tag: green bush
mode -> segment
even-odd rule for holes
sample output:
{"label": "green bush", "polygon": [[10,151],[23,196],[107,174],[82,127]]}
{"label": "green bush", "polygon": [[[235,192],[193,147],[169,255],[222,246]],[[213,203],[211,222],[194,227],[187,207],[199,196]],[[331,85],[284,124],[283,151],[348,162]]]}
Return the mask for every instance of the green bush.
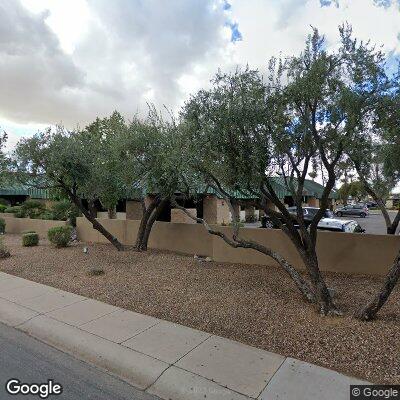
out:
{"label": "green bush", "polygon": [[69,201],[65,200],[61,200],[61,201],[56,202],[52,205],[51,210],[56,220],[61,220],[65,221],[67,220],[69,215],[69,211],[71,207],[71,203]]}
{"label": "green bush", "polygon": [[54,217],[53,219],[57,220],[61,220],[65,221],[70,220],[71,224],[76,227],[76,217],[80,215],[80,213],[77,207],[73,204],[72,204],[67,200],[61,200],[61,201],[54,203],[51,208],[51,211]]}
{"label": "green bush", "polygon": [[60,226],[58,227],[54,227],[49,229],[48,232],[48,237],[49,241],[57,247],[67,247],[71,240],[72,228],[71,226]]}
{"label": "green bush", "polygon": [[6,223],[4,219],[2,218],[0,218],[0,234],[4,234],[5,232]]}
{"label": "green bush", "polygon": [[25,212],[21,206],[12,206],[14,207],[10,207],[6,208],[4,212],[11,213],[12,213],[18,218],[24,218],[25,216]]}
{"label": "green bush", "polygon": [[39,241],[39,235],[36,233],[27,233],[22,235],[22,245],[25,247],[29,247],[38,245]]}
{"label": "green bush", "polygon": [[10,202],[7,200],[3,198],[0,198],[0,205],[3,205],[7,207],[10,205]]}
{"label": "green bush", "polygon": [[28,200],[23,203],[21,207],[25,215],[26,216],[30,218],[39,218],[42,213],[45,212],[45,207],[43,203],[37,200]]}
{"label": "green bush", "polygon": [[47,210],[45,211],[41,214],[40,215],[38,218],[40,219],[47,220],[54,220],[55,218],[54,219],[54,214],[50,211]]}
{"label": "green bush", "polygon": [[0,258],[6,258],[10,256],[10,253],[8,249],[4,243],[3,244],[3,239],[4,238],[0,237]]}
{"label": "green bush", "polygon": [[4,213],[5,211],[8,207],[6,205],[0,204],[0,213]]}
{"label": "green bush", "polygon": [[23,232],[22,230],[22,235],[32,233],[38,233],[36,231],[32,230],[24,230]]}

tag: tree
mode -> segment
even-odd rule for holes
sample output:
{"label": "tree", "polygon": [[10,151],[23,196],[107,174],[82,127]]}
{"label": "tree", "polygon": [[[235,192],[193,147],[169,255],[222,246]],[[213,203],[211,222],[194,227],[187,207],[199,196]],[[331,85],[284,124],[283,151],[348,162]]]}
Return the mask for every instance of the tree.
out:
{"label": "tree", "polygon": [[[379,126],[382,128],[381,133],[381,152],[383,159],[383,166],[384,176],[389,177],[396,182],[399,182],[400,172],[400,75],[400,63],[399,65],[399,72],[393,79],[392,85],[389,96],[385,98],[384,107],[379,109],[380,115]],[[374,319],[379,310],[383,307],[400,278],[400,249],[394,260],[392,265],[387,274],[381,287],[378,291],[366,305],[360,309],[356,315],[359,318],[366,321]],[[388,215],[385,219],[388,227],[388,233],[394,234],[400,219],[400,209],[392,222],[388,221]]]}
{"label": "tree", "polygon": [[386,201],[392,191],[400,180],[400,164],[399,160],[400,150],[400,135],[399,131],[400,123],[400,114],[399,109],[400,103],[398,89],[392,90],[398,85],[396,77],[388,86],[387,93],[380,98],[375,110],[375,120],[373,125],[359,135],[353,146],[350,146],[347,152],[349,158],[352,162],[366,193],[370,195],[377,204],[384,218],[387,230],[387,234],[395,234],[400,220],[400,209],[392,220],[386,208]]}
{"label": "tree", "polygon": [[[143,119],[135,118],[130,124],[129,128],[124,136],[119,139],[120,147],[124,160],[124,166],[125,180],[132,182],[141,200],[143,212],[138,231],[135,249],[142,251],[147,250],[148,241],[154,223],[160,216],[164,209],[170,205],[171,198],[178,192],[188,190],[189,177],[184,173],[186,160],[186,154],[181,129],[176,123],[172,115],[165,118],[151,105],[147,118]],[[151,195],[153,196],[150,202],[145,201]]]}
{"label": "tree", "polygon": [[347,204],[347,201],[349,197],[355,199],[359,202],[363,200],[367,194],[364,184],[360,181],[357,180],[355,181],[343,183],[344,184],[340,187],[338,191],[339,197],[343,202],[345,204]]}
{"label": "tree", "polygon": [[[57,127],[56,131],[53,132],[49,129],[30,138],[21,139],[18,143],[12,157],[12,168],[22,182],[32,187],[59,190],[67,196],[78,208],[87,219],[91,222],[93,227],[109,240],[118,250],[122,250],[123,246],[116,237],[109,232],[96,218],[96,213],[91,205],[94,200],[108,192],[108,188],[104,187],[104,182],[114,185],[112,180],[103,179],[99,181],[101,174],[112,175],[111,171],[102,168],[99,158],[106,154],[107,160],[113,152],[111,148],[106,149],[102,147],[108,145],[109,141],[103,141],[101,135],[91,134],[89,129],[79,132],[70,132],[61,127]],[[113,171],[117,174],[118,166]],[[84,205],[86,200],[89,205]]]}
{"label": "tree", "polygon": [[[231,74],[217,74],[211,90],[202,90],[187,103],[183,112],[184,119],[193,133],[189,140],[194,144],[194,168],[203,174],[207,183],[225,198],[233,216],[234,226],[232,238],[211,228],[203,221],[199,219],[211,234],[217,235],[233,247],[251,248],[274,258],[288,273],[306,298],[316,303],[322,314],[339,314],[319,269],[316,251],[317,226],[327,207],[329,195],[336,182],[336,169],[346,146],[363,127],[370,122],[370,110],[374,103],[376,94],[380,92],[384,78],[383,56],[368,45],[352,39],[350,26],[341,26],[341,47],[328,54],[323,39],[315,29],[308,39],[305,50],[298,56],[279,61],[270,61],[268,83],[264,83],[258,72],[248,70]],[[230,194],[235,189],[254,196],[256,204],[264,210],[285,233],[295,246],[306,268],[310,283],[306,282],[296,269],[279,254],[260,244],[242,239],[239,234],[238,216],[234,197]],[[327,178],[320,206],[309,227],[304,220],[302,205],[305,179],[313,162],[321,163]],[[296,223],[277,192],[274,181],[278,177],[291,193],[297,210]],[[267,206],[272,203],[278,212]]]}
{"label": "tree", "polygon": [[115,110],[110,117],[101,119],[97,118],[94,122],[88,125],[82,133],[82,140],[86,142],[85,147],[90,149],[91,165],[91,179],[87,181],[83,190],[87,199],[99,200],[103,207],[107,209],[109,218],[115,218],[115,211],[118,201],[127,197],[132,189],[132,182],[126,180],[124,170],[125,164],[120,151],[120,140],[128,130],[128,125],[120,113]]}

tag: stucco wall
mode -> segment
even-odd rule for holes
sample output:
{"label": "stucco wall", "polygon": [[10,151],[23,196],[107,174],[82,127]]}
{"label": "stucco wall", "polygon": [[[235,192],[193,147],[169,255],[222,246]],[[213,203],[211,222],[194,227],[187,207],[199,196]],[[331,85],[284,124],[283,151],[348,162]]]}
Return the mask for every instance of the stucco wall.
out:
{"label": "stucco wall", "polygon": [[[329,232],[319,232],[317,246],[317,250],[321,269],[325,271],[365,274],[382,275],[386,273],[400,247],[400,237],[389,235],[375,235]],[[222,239],[208,234],[202,225],[198,224],[170,223],[157,221],[154,226],[149,241],[149,247],[152,248],[168,250],[185,254],[194,254],[212,257],[216,261],[222,262],[269,265],[274,265],[275,261],[264,255],[253,250],[235,249],[224,243]],[[270,229],[241,228],[240,233],[243,238],[250,239],[266,245],[279,252],[292,263],[296,266],[301,267],[302,263],[293,245],[282,231]],[[138,228],[140,221],[130,220],[125,221],[117,220],[102,220],[101,222],[126,245],[134,245]],[[78,237],[83,241],[107,243],[106,239],[94,230],[84,217],[78,217],[77,222]],[[231,227],[214,226],[227,234],[231,233]]]}
{"label": "stucco wall", "polygon": [[[171,209],[171,222],[174,223],[183,223],[196,224],[196,222],[181,210],[179,209]],[[197,210],[193,208],[191,209],[187,209],[187,210],[193,217],[197,217]]]}
{"label": "stucco wall", "polygon": [[143,208],[141,202],[137,201],[130,200],[126,201],[126,219],[133,220],[139,220],[142,218],[143,212]]}
{"label": "stucco wall", "polygon": [[225,200],[217,198],[216,196],[211,195],[204,198],[203,203],[203,218],[210,224],[228,224],[231,220],[229,208],[225,201]]}
{"label": "stucco wall", "polygon": [[3,217],[6,222],[6,233],[14,233],[19,234],[26,230],[33,230],[38,233],[41,237],[47,236],[47,231],[51,228],[57,226],[63,226],[67,223],[64,221],[60,221],[46,220],[25,218]]}

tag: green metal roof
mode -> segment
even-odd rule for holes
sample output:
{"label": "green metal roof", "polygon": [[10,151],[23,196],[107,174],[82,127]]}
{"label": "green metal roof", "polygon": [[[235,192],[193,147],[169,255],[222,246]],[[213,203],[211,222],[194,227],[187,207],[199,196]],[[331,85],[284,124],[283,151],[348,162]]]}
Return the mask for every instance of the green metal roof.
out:
{"label": "green metal roof", "polygon": [[[322,198],[323,189],[324,191],[324,186],[312,180],[306,179],[304,183],[303,192],[303,196],[307,196],[314,197],[318,199]],[[284,177],[271,177],[270,180],[275,191],[279,198],[283,198],[287,196],[292,196],[291,192],[286,183]],[[333,189],[329,195],[329,199],[338,199],[338,193]],[[294,180],[294,185],[296,185],[297,179]]]}
{"label": "green metal roof", "polygon": [[48,190],[31,188],[22,186],[12,186],[8,187],[0,187],[0,197],[3,196],[28,196],[35,199],[48,199],[50,198],[50,194]]}

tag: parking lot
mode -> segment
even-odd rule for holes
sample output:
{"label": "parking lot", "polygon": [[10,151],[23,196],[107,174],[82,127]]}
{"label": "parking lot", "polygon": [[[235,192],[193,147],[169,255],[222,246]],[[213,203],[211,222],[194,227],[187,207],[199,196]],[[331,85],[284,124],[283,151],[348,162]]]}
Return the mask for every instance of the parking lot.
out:
{"label": "parking lot", "polygon": [[[366,217],[362,218],[355,216],[345,216],[340,218],[336,217],[343,220],[347,220],[351,219],[357,221],[362,228],[365,229],[365,233],[372,234],[386,234],[386,225],[383,217],[380,211],[374,210]],[[388,211],[392,221],[398,211]],[[399,227],[396,233],[399,234]]]}
{"label": "parking lot", "polygon": [[[365,233],[372,234],[386,234],[386,225],[383,217],[380,211],[376,210],[372,210],[368,216],[364,218],[361,218],[357,216],[353,216],[335,217],[336,218],[344,220],[353,220],[357,221],[362,228],[365,229]],[[257,228],[261,227],[260,221],[255,223],[244,223],[245,227],[252,228]],[[392,211],[388,211],[392,221],[398,211]],[[399,234],[400,226],[395,233]]]}

